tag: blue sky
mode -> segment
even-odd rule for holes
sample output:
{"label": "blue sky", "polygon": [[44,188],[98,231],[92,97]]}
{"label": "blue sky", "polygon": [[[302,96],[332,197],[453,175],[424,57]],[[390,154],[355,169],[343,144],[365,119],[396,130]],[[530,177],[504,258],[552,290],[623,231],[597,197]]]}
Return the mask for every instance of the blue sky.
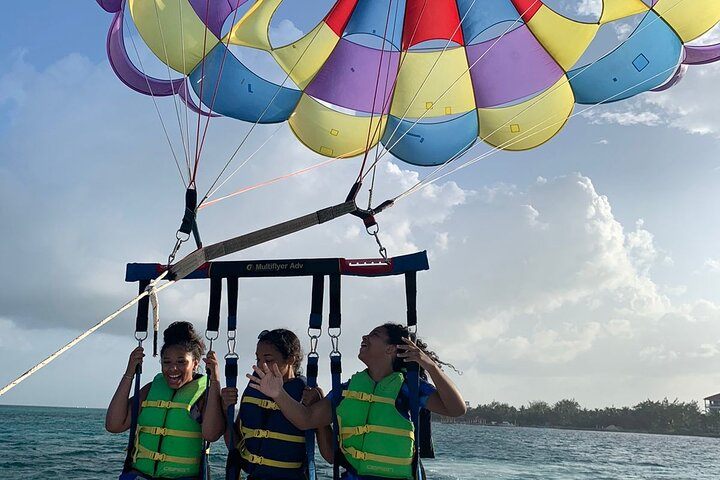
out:
{"label": "blue sky", "polygon": [[[576,115],[558,136],[540,148],[519,154],[498,153],[399,203],[380,217],[383,242],[393,256],[427,248],[432,270],[420,275],[421,334],[440,355],[465,373],[452,376],[472,404],[496,400],[518,405],[534,400],[577,399],[583,406],[632,405],[648,398],[697,400],[720,391],[720,291],[718,156],[720,126],[719,66],[691,68],[682,83],[663,94],[650,94]],[[115,78],[105,58],[105,35],[111,17],[92,2],[44,2],[29,7],[6,7],[0,30],[0,145],[0,221],[4,227],[0,303],[0,385],[4,385],[132,297],[136,286],[123,283],[124,264],[131,261],[163,261],[170,250],[182,207],[182,189],[151,100],[129,91]],[[1,398],[0,403],[106,406],[132,348],[133,313],[125,314]],[[205,210],[199,222],[208,244],[341,201],[358,167],[351,162],[340,162],[311,174],[247,194]],[[360,366],[354,358],[361,335],[383,321],[403,319],[404,297],[398,281],[348,281],[344,289],[343,347],[347,373]],[[303,332],[309,306],[309,286],[298,280],[248,282],[244,285],[242,338],[253,338],[260,329],[283,326]],[[368,257],[376,254],[375,244],[355,219],[345,219],[255,248],[236,258]],[[318,162],[284,127],[251,163],[227,184],[227,192]],[[175,319],[193,320],[200,329],[207,310],[207,286],[191,282],[162,292],[163,324]],[[242,127],[233,121],[212,121],[205,153],[206,181],[237,144]],[[423,174],[397,162],[384,162],[379,171],[377,196],[395,194]],[[273,27],[277,39],[309,27],[290,6]],[[242,362],[251,365],[254,345],[242,343]],[[274,129],[260,127],[251,140],[258,146]],[[146,372],[157,372],[158,364],[149,357]],[[162,114],[170,114],[172,105],[160,103]]]}

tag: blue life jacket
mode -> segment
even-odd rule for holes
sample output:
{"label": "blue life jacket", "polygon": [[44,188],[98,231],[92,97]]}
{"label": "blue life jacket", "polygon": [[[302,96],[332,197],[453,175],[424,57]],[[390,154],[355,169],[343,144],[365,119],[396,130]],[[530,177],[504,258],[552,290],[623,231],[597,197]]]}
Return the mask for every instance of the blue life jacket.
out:
{"label": "blue life jacket", "polygon": [[[247,387],[242,396],[239,413],[239,438],[236,448],[242,460],[242,469],[254,478],[278,480],[303,480],[307,478],[307,457],[305,443],[305,432],[297,428],[283,415],[274,401],[254,388]],[[300,401],[306,384],[305,377],[297,377],[284,383],[284,388],[293,399]]]}

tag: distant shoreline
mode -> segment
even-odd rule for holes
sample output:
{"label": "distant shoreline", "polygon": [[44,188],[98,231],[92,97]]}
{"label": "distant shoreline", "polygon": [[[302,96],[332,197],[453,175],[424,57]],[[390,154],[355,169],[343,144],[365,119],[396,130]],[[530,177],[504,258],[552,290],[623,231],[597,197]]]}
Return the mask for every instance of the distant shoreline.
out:
{"label": "distant shoreline", "polygon": [[453,424],[505,429],[503,428],[513,428],[548,429],[559,430],[582,431],[606,433],[627,433],[657,435],[696,437],[715,438],[720,438],[720,434],[705,433],[669,432],[658,432],[637,430],[598,428],[577,427],[548,425],[526,425],[504,424],[497,424],[457,421],[450,421],[442,419],[437,419],[433,418],[433,423],[438,423],[446,425],[453,425]]}

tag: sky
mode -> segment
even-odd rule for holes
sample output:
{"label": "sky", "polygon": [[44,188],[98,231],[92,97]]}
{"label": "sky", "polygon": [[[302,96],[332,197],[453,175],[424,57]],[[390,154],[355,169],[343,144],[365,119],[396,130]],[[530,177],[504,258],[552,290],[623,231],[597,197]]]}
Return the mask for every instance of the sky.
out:
{"label": "sky", "polygon": [[[635,405],[647,399],[696,401],[720,391],[720,266],[719,237],[720,64],[691,68],[681,83],[666,92],[644,94],[630,100],[582,111],[582,106],[557,137],[537,149],[520,153],[499,152],[401,201],[379,216],[381,240],[391,256],[427,249],[431,269],[418,275],[419,334],[441,358],[463,373],[447,372],[472,406],[495,400],[517,406],[573,398],[586,408]],[[135,296],[137,286],[123,282],[126,262],[164,262],[172,247],[182,211],[184,190],[152,100],[130,91],[115,77],[105,57],[105,36],[111,17],[92,1],[44,1],[5,7],[0,23],[0,216],[2,235],[0,286],[0,386],[5,385]],[[134,312],[128,311],[0,398],[0,404],[106,407],[134,346]],[[357,160],[348,160],[227,200],[202,211],[198,221],[204,242],[212,243],[342,202],[358,170]],[[303,279],[241,281],[239,361],[250,370],[258,331],[287,326],[299,333],[304,346],[311,284]],[[343,286],[343,328],[340,342],[346,374],[362,368],[356,357],[361,335],[382,322],[405,320],[404,291],[400,279],[345,279]],[[364,258],[377,256],[377,246],[357,218],[344,218],[235,254],[232,260],[331,257]],[[222,188],[224,194],[319,162],[283,125],[268,144]],[[208,309],[208,285],[195,279],[171,287],[160,293],[162,325],[178,319],[192,321],[202,332]],[[201,168],[201,189],[210,183],[249,127],[237,121],[211,120]],[[387,198],[404,190],[429,172],[386,158],[378,167],[375,198]],[[271,33],[278,42],[308,30],[313,19],[292,3],[279,12]],[[555,3],[580,17],[597,9],[598,1]],[[243,152],[253,152],[277,127],[256,128]],[[172,128],[173,102],[158,101],[158,109]],[[147,378],[159,371],[159,360],[146,356]],[[325,359],[330,345],[326,336],[320,340],[320,356]],[[260,70],[268,63],[245,52]],[[227,351],[223,337],[214,345],[220,354]],[[480,144],[472,153],[479,156],[490,149]],[[329,387],[326,365],[320,382]],[[714,31],[704,41],[720,38]]]}

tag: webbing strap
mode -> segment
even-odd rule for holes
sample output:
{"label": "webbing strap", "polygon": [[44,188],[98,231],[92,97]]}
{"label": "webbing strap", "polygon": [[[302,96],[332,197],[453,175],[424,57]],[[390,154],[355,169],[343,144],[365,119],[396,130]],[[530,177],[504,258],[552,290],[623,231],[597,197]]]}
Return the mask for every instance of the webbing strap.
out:
{"label": "webbing strap", "polygon": [[359,435],[363,435],[369,433],[382,433],[394,436],[406,437],[414,439],[414,432],[398,428],[376,425],[360,425],[362,426],[340,428],[341,437],[344,439]]}
{"label": "webbing strap", "polygon": [[407,310],[407,327],[413,327],[417,325],[417,272],[414,271],[405,273],[406,298]]}
{"label": "webbing strap", "polygon": [[256,405],[264,409],[273,410],[280,410],[279,406],[273,401],[269,400],[252,397],[243,397],[240,403],[248,403]]}
{"label": "webbing strap", "polygon": [[136,435],[140,406],[141,375],[141,364],[137,364],[134,380],[134,390],[131,407],[131,422],[129,434],[128,449],[128,456],[125,463],[129,463],[129,455],[132,454],[136,439]]}
{"label": "webbing strap", "polygon": [[142,432],[160,436],[169,436],[187,438],[202,438],[202,432],[196,432],[172,429],[162,427],[140,426],[138,428],[138,432]]}
{"label": "webbing strap", "polygon": [[300,443],[305,443],[305,436],[285,434],[262,429],[253,429],[242,427],[241,430],[244,438],[269,438],[287,442]]}
{"label": "webbing strap", "polygon": [[[415,451],[412,459],[416,461],[415,468],[415,478],[422,479],[422,469],[419,458],[418,451],[420,443],[420,426],[419,375],[419,365],[415,362],[409,362],[407,366],[406,381],[409,391],[410,418],[414,427],[414,439]],[[413,331],[417,324],[417,291],[416,272],[406,272],[405,277],[407,312],[407,325],[409,330]]]}
{"label": "webbing strap", "polygon": [[268,466],[277,468],[294,469],[298,469],[302,467],[302,462],[288,462],[269,459],[261,456],[255,455],[249,452],[245,447],[240,450],[241,457],[253,464],[260,465]]}
{"label": "webbing strap", "polygon": [[[149,314],[149,296],[147,295],[139,300],[138,305],[135,332],[148,332]],[[139,295],[145,292],[150,283],[150,280],[139,280]]]}
{"label": "webbing strap", "polygon": [[194,465],[200,463],[200,458],[173,456],[152,451],[137,443],[136,447],[137,449],[134,457],[137,459],[148,459],[160,462],[169,462],[187,465]]}
{"label": "webbing strap", "polygon": [[328,324],[330,329],[339,329],[341,326],[341,276],[338,274],[333,274],[329,276],[330,280],[329,289],[329,320]]}
{"label": "webbing strap", "polygon": [[146,400],[141,403],[143,408],[148,407],[152,407],[168,409],[174,408],[177,409],[190,410],[190,405],[184,403],[167,401],[163,400]]}
{"label": "webbing strap", "polygon": [[239,289],[237,277],[227,277],[227,292],[228,298],[227,302],[228,312],[228,325],[227,327],[228,331],[233,331],[237,329],[237,317],[238,297]]}
{"label": "webbing strap", "polygon": [[412,458],[402,458],[380,455],[357,450],[352,447],[348,447],[343,449],[345,453],[356,459],[366,461],[372,461],[389,464],[398,465],[408,465],[412,463]]}
{"label": "webbing strap", "polygon": [[342,397],[356,400],[371,403],[382,403],[391,405],[395,405],[396,401],[395,399],[367,393],[354,391],[344,390],[342,393]]}
{"label": "webbing strap", "polygon": [[[319,372],[318,365],[319,357],[316,351],[317,337],[313,337],[312,331],[316,329],[318,337],[322,329],[322,316],[324,296],[324,275],[320,274],[313,275],[311,299],[311,309],[309,320],[308,332],[311,337],[311,351],[307,357],[307,387],[312,388],[317,387],[317,377]],[[308,480],[316,480],[317,476],[317,471],[315,461],[315,432],[308,429],[305,433],[306,452],[308,473]]]}
{"label": "webbing strap", "polygon": [[[332,390],[338,393],[341,389],[341,374],[342,370],[341,365],[341,355],[331,355],[331,370]],[[333,430],[333,437],[335,440],[333,443],[333,457],[337,460],[338,451],[340,447],[338,443],[339,437],[339,424],[336,411],[337,409],[337,404],[334,400],[331,404],[332,406]],[[338,480],[340,476],[339,461],[333,461],[333,479]]]}
{"label": "webbing strap", "polygon": [[218,277],[211,277],[210,282],[210,296],[209,309],[207,323],[207,331],[218,332],[220,323],[220,312],[222,293],[222,278]]}
{"label": "webbing strap", "polygon": [[[226,386],[230,388],[237,388],[238,366],[238,357],[234,354],[235,336],[237,328],[237,314],[239,287],[238,277],[227,277],[227,294],[228,322],[227,329],[229,354],[225,358],[225,374]],[[227,407],[226,416],[227,421],[226,430],[228,433],[229,441],[226,445],[229,453],[234,449],[235,441],[235,430],[234,425],[236,405],[232,404]],[[226,470],[226,480],[237,480],[238,476],[238,467],[236,462],[228,462]]]}
{"label": "webbing strap", "polygon": [[321,329],[322,325],[323,296],[324,292],[324,275],[313,275],[311,305],[311,311],[309,321],[309,328],[314,329]]}

